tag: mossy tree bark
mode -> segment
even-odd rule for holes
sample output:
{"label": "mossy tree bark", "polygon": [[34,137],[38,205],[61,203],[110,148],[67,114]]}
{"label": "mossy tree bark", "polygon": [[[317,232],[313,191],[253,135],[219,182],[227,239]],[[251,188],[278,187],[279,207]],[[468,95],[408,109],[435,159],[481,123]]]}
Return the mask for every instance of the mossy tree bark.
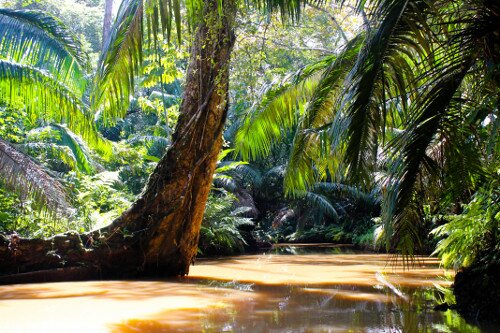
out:
{"label": "mossy tree bark", "polygon": [[217,159],[222,143],[222,132],[227,112],[230,56],[235,39],[233,30],[236,8],[233,0],[223,0],[223,16],[218,15],[217,0],[205,0],[204,20],[199,23],[192,46],[180,116],[173,138],[173,143],[152,174],[145,190],[139,199],[120,217],[107,227],[85,234],[69,233],[48,239],[23,239],[13,235],[0,237],[0,276],[0,282],[6,283],[48,280],[64,280],[102,278],[118,278],[142,276],[163,276],[186,275],[196,255],[201,223]]}

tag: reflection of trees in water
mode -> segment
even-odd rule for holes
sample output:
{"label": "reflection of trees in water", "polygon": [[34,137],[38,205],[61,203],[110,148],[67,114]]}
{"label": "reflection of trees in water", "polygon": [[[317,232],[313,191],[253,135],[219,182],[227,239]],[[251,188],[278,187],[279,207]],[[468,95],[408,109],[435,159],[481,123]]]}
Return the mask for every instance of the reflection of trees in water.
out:
{"label": "reflection of trees in water", "polygon": [[282,244],[278,245],[280,246],[275,246],[270,252],[274,254],[287,255],[292,255],[315,254],[319,253],[326,254],[347,254],[364,253],[361,251],[355,250],[353,246],[349,245],[341,245],[323,244],[325,245],[317,244],[306,245]]}
{"label": "reflection of trees in water", "polygon": [[[169,281],[115,281],[24,285],[0,287],[0,331],[4,325],[3,318],[15,321],[15,316],[23,316],[23,321],[42,328],[51,326],[50,316],[57,313],[59,322],[63,318],[77,331],[89,331],[89,323],[116,333],[198,331],[211,332],[231,331],[236,332],[330,331],[339,332],[347,331],[382,332],[473,331],[473,327],[469,326],[454,312],[437,312],[432,310],[437,293],[431,283],[439,283],[437,261],[428,259],[425,267],[403,272],[402,267],[387,266],[389,256],[372,254],[339,254],[334,256],[317,253],[297,256],[263,255],[242,256],[220,260],[201,260],[193,268],[193,276]],[[406,300],[375,278],[375,272],[386,269],[384,277],[406,296]]]}

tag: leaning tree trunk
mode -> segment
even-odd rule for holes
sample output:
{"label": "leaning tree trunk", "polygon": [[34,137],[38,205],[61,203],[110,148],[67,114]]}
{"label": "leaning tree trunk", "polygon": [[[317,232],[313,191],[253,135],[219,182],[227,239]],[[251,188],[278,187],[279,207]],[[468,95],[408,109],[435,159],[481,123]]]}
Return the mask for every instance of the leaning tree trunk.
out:
{"label": "leaning tree trunk", "polygon": [[218,16],[217,0],[205,0],[204,20],[200,22],[193,42],[180,115],[171,146],[154,171],[141,197],[120,217],[107,227],[87,234],[68,233],[45,240],[22,239],[14,235],[0,237],[0,278],[0,282],[6,283],[17,282],[103,278],[118,278],[140,276],[161,276],[186,275],[196,255],[201,223],[218,155],[222,142],[222,133],[227,111],[230,55],[235,38],[233,33],[235,5],[232,0],[223,0],[223,17]]}

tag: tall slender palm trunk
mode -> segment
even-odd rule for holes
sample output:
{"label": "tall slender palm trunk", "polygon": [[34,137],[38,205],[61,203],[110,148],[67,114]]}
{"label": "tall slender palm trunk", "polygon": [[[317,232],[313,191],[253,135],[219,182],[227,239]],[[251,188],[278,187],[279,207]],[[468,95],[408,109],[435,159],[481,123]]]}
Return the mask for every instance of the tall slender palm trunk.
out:
{"label": "tall slender palm trunk", "polygon": [[114,0],[105,0],[104,9],[103,27],[102,40],[102,45],[104,46],[110,34],[112,23],[113,10],[113,6]]}
{"label": "tall slender palm trunk", "polygon": [[233,30],[236,8],[233,0],[223,0],[223,16],[218,15],[217,0],[205,0],[204,20],[199,23],[191,50],[191,55],[179,120],[173,138],[173,143],[152,174],[145,190],[139,199],[120,217],[107,227],[87,234],[68,233],[45,240],[22,239],[16,236],[0,237],[0,278],[0,283],[25,282],[44,280],[63,280],[119,277],[186,275],[196,255],[200,229],[204,211],[222,141],[222,132],[227,112],[230,56],[235,39]]}

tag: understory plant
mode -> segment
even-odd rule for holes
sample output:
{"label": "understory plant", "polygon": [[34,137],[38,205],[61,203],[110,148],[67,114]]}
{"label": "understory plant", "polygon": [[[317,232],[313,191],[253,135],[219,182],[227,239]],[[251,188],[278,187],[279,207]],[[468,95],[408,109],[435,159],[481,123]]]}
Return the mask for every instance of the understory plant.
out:
{"label": "understory plant", "polygon": [[200,234],[199,251],[202,255],[221,254],[227,254],[242,253],[245,248],[246,242],[242,235],[240,228],[244,226],[253,226],[252,219],[240,216],[247,210],[244,208],[235,208],[234,204],[236,200],[235,196],[224,190],[217,189],[212,191],[208,198]]}
{"label": "understory plant", "polygon": [[435,252],[441,257],[443,265],[447,268],[452,268],[457,269],[461,267],[467,267],[478,261],[493,262],[500,263],[500,193],[499,170],[493,178],[492,182],[486,187],[479,189],[473,196],[470,202],[464,205],[462,214],[446,216],[449,222],[434,229],[432,233],[442,239],[438,244]]}

